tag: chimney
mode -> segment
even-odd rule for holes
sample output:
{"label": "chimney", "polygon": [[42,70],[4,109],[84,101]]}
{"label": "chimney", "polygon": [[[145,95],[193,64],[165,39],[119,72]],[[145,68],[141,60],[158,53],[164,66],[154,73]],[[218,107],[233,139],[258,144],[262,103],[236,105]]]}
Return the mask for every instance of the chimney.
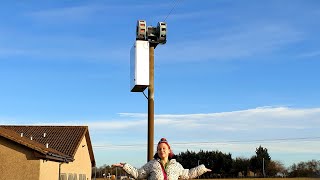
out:
{"label": "chimney", "polygon": [[23,133],[21,133],[21,137],[23,137]]}
{"label": "chimney", "polygon": [[46,143],[46,148],[48,148],[48,143]]}
{"label": "chimney", "polygon": [[33,140],[33,138],[34,137],[30,136],[30,140]]}
{"label": "chimney", "polygon": [[43,135],[44,139],[46,137],[46,133],[44,133]]}

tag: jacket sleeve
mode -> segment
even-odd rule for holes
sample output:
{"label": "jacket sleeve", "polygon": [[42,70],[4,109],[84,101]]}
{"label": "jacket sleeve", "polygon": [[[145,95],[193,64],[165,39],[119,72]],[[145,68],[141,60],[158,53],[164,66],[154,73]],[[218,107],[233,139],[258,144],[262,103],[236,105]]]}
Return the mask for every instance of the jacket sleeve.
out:
{"label": "jacket sleeve", "polygon": [[180,178],[183,179],[193,179],[207,172],[207,169],[203,164],[191,169],[184,169],[181,164],[179,164],[181,169],[180,172]]}
{"label": "jacket sleeve", "polygon": [[152,165],[150,161],[149,162],[144,165],[144,166],[139,169],[136,168],[131,165],[126,163],[123,168],[123,170],[125,170],[128,174],[132,175],[134,179],[147,179],[148,175],[149,177],[151,167]]}

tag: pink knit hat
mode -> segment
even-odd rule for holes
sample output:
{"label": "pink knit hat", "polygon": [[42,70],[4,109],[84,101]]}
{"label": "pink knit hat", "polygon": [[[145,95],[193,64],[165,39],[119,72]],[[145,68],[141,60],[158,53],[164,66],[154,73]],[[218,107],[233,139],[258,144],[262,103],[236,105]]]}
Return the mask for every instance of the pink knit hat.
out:
{"label": "pink knit hat", "polygon": [[157,148],[161,143],[165,143],[168,147],[170,150],[169,156],[171,159],[174,155],[168,142],[166,139],[167,138],[161,138],[159,142],[158,143]]}

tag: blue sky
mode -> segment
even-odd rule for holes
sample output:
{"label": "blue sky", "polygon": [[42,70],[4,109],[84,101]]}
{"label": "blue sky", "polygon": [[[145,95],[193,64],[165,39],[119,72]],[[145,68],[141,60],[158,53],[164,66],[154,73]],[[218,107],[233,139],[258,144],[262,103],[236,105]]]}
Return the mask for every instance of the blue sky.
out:
{"label": "blue sky", "polygon": [[[320,140],[320,85],[319,81],[320,53],[319,34],[320,2],[315,0],[234,1],[224,0],[208,0],[196,1],[188,0],[152,2],[148,1],[114,1],[53,1],[3,2],[0,9],[0,124],[21,125],[89,125],[97,165],[127,162],[137,166],[143,165],[147,158],[147,101],[143,94],[130,92],[130,64],[129,51],[135,40],[136,21],[140,19],[146,20],[148,25],[156,26],[159,21],[166,19],[168,27],[167,44],[158,46],[155,50],[155,143],[162,137],[167,137],[175,153],[191,150],[217,150],[227,153],[231,153],[233,157],[251,157],[260,144],[267,149],[272,159],[281,161],[287,166],[295,162],[319,159]],[[175,3],[172,13],[168,15]]]}

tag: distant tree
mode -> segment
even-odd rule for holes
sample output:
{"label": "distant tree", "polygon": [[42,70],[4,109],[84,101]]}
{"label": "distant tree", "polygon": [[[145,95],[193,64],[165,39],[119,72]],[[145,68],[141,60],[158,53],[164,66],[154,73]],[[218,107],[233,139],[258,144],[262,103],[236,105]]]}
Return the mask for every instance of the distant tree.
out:
{"label": "distant tree", "polygon": [[121,168],[112,167],[112,166],[104,164],[105,165],[103,165],[99,167],[93,167],[92,170],[92,178],[94,177],[99,178],[103,178],[105,174],[105,178],[110,172],[110,175],[119,175],[117,176],[123,175],[127,175],[127,173]]}
{"label": "distant tree", "polygon": [[219,151],[214,151],[216,152],[211,152],[211,156],[214,161],[212,163],[214,164],[211,164],[212,170],[212,172],[216,174],[221,177],[225,177],[229,174],[230,174],[232,167],[232,158],[230,152],[229,154],[225,154]]}
{"label": "distant tree", "polygon": [[240,173],[245,177],[248,173],[250,165],[250,160],[248,158],[244,158],[238,157],[234,160],[233,159],[232,170],[233,177],[238,177],[239,173]]}
{"label": "distant tree", "polygon": [[176,160],[182,164],[184,168],[189,169],[196,166],[198,162],[198,158],[196,153],[192,151],[187,150],[186,152],[181,152],[180,154],[176,155]]}
{"label": "distant tree", "polygon": [[276,161],[270,160],[270,161],[267,167],[268,175],[268,176],[275,177],[276,175],[285,176],[287,174],[286,169],[283,164],[284,163],[279,162],[281,161]]}
{"label": "distant tree", "polygon": [[269,163],[271,159],[271,157],[269,155],[268,150],[260,145],[257,149],[256,147],[256,155],[251,157],[250,162],[250,168],[253,172],[259,176],[264,176],[263,168],[265,170],[266,176],[268,171],[267,168]]}
{"label": "distant tree", "polygon": [[250,160],[250,170],[254,172],[255,174],[259,173],[260,169],[259,168],[257,157],[256,155],[255,155],[251,157]]}
{"label": "distant tree", "polygon": [[312,161],[304,162],[300,162],[297,164],[294,163],[293,165],[289,167],[288,172],[289,170],[289,177],[320,177],[320,161],[314,160],[310,160]]}
{"label": "distant tree", "polygon": [[320,175],[320,160],[316,161],[318,160],[312,160],[310,161],[309,161],[306,163],[308,170],[311,174],[313,177],[319,177]]}
{"label": "distant tree", "polygon": [[206,173],[200,177],[202,178],[221,177],[225,177],[229,176],[232,168],[232,159],[231,154],[225,154],[219,151],[205,151],[201,150],[200,152],[196,153],[192,151],[187,150],[186,152],[182,152],[176,156],[177,161],[181,163],[184,168],[189,169],[198,166],[198,164],[204,164],[207,168],[212,169],[212,172]]}

